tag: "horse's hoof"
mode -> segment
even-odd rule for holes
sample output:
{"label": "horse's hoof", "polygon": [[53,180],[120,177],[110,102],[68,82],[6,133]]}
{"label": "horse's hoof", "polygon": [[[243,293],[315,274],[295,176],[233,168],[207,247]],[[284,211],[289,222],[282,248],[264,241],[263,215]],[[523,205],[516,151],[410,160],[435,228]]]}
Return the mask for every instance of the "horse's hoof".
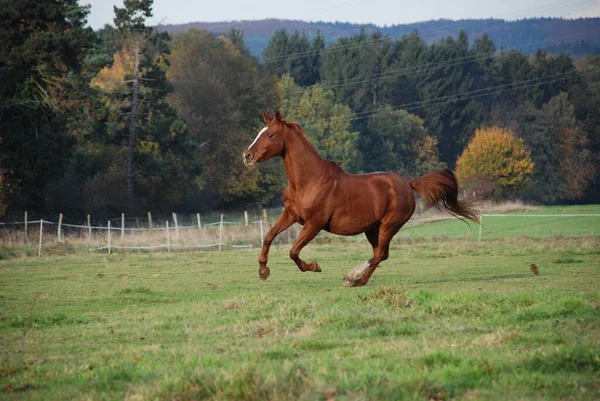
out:
{"label": "horse's hoof", "polygon": [[316,261],[313,261],[310,265],[310,269],[308,270],[315,272],[322,272],[321,268],[320,267]]}
{"label": "horse's hoof", "polygon": [[259,271],[259,276],[260,280],[265,280],[269,277],[270,273],[270,269],[267,267],[265,267],[265,269]]}
{"label": "horse's hoof", "polygon": [[345,278],[344,276],[343,285],[345,287],[356,287],[363,286],[367,283],[364,283],[358,279],[352,279],[346,276]]}
{"label": "horse's hoof", "polygon": [[343,286],[346,287],[352,287],[356,286],[356,281],[354,280],[352,280],[347,277],[345,277],[343,281]]}

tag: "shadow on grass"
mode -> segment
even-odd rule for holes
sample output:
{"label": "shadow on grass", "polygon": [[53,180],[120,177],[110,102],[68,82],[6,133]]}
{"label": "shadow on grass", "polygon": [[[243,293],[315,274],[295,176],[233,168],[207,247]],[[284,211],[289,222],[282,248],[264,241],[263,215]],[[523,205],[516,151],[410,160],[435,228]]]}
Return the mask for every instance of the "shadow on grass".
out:
{"label": "shadow on grass", "polygon": [[456,282],[476,282],[491,281],[513,279],[521,279],[527,277],[534,277],[530,274],[513,274],[509,275],[500,275],[480,277],[468,278],[453,278],[433,280],[413,281],[409,283],[413,284],[441,283]]}

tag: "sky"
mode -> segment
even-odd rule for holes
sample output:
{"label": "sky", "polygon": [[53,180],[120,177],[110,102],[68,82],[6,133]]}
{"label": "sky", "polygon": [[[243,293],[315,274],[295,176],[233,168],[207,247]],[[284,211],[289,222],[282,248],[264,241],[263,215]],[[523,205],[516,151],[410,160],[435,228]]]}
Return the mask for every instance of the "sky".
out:
{"label": "sky", "polygon": [[[149,20],[149,24],[175,24],[200,21],[205,22],[214,22],[238,20],[256,20],[269,18],[294,19],[309,21],[371,23],[381,26],[416,22],[434,19],[499,18],[510,20],[533,17],[558,17],[571,18],[600,16],[600,0],[460,0],[456,1],[444,0],[298,0],[293,1],[277,0],[154,0],[153,18]],[[122,6],[122,0],[80,0],[80,4],[92,4],[91,12],[88,21],[93,28],[97,29],[112,21],[114,16],[113,5]]]}

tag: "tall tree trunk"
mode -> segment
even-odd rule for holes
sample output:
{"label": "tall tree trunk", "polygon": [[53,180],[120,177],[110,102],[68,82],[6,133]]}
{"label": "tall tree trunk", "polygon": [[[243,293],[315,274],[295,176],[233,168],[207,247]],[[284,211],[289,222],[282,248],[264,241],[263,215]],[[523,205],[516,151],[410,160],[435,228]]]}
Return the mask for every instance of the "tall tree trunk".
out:
{"label": "tall tree trunk", "polygon": [[128,204],[130,211],[134,209],[134,152],[137,123],[137,113],[139,89],[139,43],[136,39],[135,50],[134,73],[132,95],[132,104],[130,116],[129,137],[127,160],[127,190]]}

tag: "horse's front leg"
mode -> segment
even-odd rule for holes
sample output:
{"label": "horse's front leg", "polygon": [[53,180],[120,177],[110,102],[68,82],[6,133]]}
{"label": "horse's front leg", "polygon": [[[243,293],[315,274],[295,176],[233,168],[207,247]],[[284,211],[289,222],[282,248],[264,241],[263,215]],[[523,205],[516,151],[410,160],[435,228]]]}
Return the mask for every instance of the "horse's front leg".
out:
{"label": "horse's front leg", "polygon": [[307,221],[290,251],[290,257],[297,265],[302,272],[308,271],[317,272],[321,272],[321,269],[315,260],[309,264],[308,264],[299,258],[299,254],[303,247],[305,247],[320,231],[323,225],[313,221]]}
{"label": "horse's front leg", "polygon": [[285,208],[273,226],[267,233],[264,238],[261,253],[259,259],[259,277],[261,280],[265,280],[270,276],[270,271],[267,265],[270,246],[276,236],[291,226],[295,221],[295,217],[291,215]]}

